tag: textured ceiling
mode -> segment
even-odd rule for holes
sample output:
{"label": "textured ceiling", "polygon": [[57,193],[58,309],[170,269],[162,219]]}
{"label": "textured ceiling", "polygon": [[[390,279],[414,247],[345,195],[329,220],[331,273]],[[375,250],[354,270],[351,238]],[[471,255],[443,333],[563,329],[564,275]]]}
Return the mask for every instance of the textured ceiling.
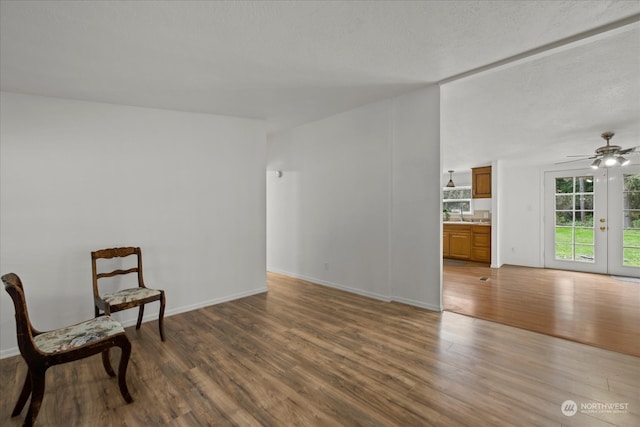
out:
{"label": "textured ceiling", "polygon": [[[616,131],[612,144],[628,147],[640,146],[640,25],[633,25],[594,40],[558,52],[531,58],[523,63],[479,74],[444,85],[441,91],[442,139],[451,142],[444,148],[445,164],[460,169],[488,164],[496,158],[517,163],[541,165],[570,160],[567,155],[593,154],[596,148],[606,143],[600,136],[606,130]],[[574,166],[589,166],[590,160],[575,162]],[[635,156],[634,163],[640,163],[640,156]]]}
{"label": "textured ceiling", "polygon": [[[0,5],[0,86],[1,90],[92,101],[267,119],[270,131],[281,130],[427,85],[553,43],[640,13],[639,1],[358,1],[253,2],[173,1],[2,1]],[[637,30],[617,32],[494,71],[489,71],[443,85],[443,113],[444,169],[469,166],[464,147],[480,141],[491,158],[523,149],[519,136],[529,143],[592,136],[597,145],[600,132],[634,119],[616,114],[638,113],[639,36]],[[571,119],[550,112],[558,108],[575,111]],[[495,153],[489,144],[497,137]],[[634,133],[638,141],[637,114]],[[615,81],[614,88],[603,87]]]}

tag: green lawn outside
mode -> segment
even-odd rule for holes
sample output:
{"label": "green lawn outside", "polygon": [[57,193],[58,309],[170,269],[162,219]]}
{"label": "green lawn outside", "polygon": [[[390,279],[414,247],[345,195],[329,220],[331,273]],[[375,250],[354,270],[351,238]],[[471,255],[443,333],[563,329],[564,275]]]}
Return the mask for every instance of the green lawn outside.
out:
{"label": "green lawn outside", "polygon": [[629,230],[624,230],[623,249],[625,261],[624,265],[635,266],[640,266],[640,229],[627,229]]}
{"label": "green lawn outside", "polygon": [[[593,259],[594,254],[593,250],[594,234],[594,230],[589,228],[556,227],[556,259],[588,261]],[[624,230],[623,243],[624,249],[623,249],[625,261],[623,265],[634,266],[640,266],[640,229],[628,229]],[[573,237],[573,230],[575,230],[575,247]],[[575,259],[574,256],[574,246],[575,248]]]}

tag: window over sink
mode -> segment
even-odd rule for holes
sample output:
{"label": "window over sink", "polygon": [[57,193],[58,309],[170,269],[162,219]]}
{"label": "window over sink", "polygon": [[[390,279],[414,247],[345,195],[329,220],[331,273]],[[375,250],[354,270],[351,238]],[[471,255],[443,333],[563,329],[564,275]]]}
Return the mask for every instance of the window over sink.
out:
{"label": "window over sink", "polygon": [[471,186],[460,186],[452,188],[444,186],[442,195],[443,203],[443,209],[451,213],[473,214],[472,203],[471,204],[472,196],[472,190]]}

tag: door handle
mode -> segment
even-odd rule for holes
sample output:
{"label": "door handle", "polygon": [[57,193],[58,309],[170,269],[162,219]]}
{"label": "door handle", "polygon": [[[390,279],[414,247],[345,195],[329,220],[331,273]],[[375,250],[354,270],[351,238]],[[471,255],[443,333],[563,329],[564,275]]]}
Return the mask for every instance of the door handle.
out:
{"label": "door handle", "polygon": [[604,218],[600,218],[599,222],[600,221],[602,223],[606,222],[606,219]]}
{"label": "door handle", "polygon": [[605,231],[606,230],[606,226],[601,226],[600,229],[601,231]]}

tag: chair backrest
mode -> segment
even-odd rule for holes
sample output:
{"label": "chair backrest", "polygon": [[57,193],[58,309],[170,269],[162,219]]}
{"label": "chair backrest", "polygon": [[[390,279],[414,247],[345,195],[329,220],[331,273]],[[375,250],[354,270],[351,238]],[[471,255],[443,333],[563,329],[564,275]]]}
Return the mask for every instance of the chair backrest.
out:
{"label": "chair backrest", "polygon": [[2,276],[1,279],[7,292],[11,297],[14,303],[16,324],[18,346],[23,357],[28,361],[33,360],[38,352],[33,339],[39,332],[33,328],[30,322],[22,283],[19,277],[14,273],[9,273]]}
{"label": "chair backrest", "polygon": [[[136,272],[138,287],[145,287],[143,278],[143,274],[141,249],[138,247],[119,247],[117,248],[103,249],[91,252],[92,264],[93,288],[95,298],[100,298],[98,283],[98,280],[104,278],[131,274]],[[98,270],[97,260],[102,259],[125,258],[130,256],[135,256],[136,260],[135,267],[124,269],[117,269],[110,271],[103,272]]]}

